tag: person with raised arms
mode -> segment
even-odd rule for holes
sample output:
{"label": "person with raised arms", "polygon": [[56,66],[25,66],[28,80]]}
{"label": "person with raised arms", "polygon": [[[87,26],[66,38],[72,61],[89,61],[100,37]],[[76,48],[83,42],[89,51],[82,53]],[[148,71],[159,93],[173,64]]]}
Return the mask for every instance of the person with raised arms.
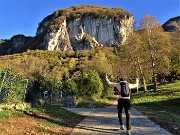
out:
{"label": "person with raised arms", "polygon": [[107,83],[110,87],[116,87],[118,91],[119,95],[118,103],[117,107],[118,111],[118,116],[120,125],[120,129],[123,130],[125,129],[122,118],[122,111],[124,107],[126,118],[126,123],[127,135],[130,135],[131,133],[131,122],[130,115],[131,103],[130,98],[131,92],[131,88],[137,88],[139,85],[139,80],[140,79],[136,78],[136,82],[135,84],[131,84],[126,81],[122,78],[119,79],[120,82],[110,82],[107,76],[106,74],[105,79]]}

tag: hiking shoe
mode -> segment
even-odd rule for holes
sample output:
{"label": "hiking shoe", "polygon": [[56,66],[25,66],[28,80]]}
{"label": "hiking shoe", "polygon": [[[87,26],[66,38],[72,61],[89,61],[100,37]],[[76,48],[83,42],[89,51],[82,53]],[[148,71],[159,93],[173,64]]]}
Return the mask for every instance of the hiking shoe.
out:
{"label": "hiking shoe", "polygon": [[125,130],[125,129],[124,125],[121,125],[120,128],[121,130]]}
{"label": "hiking shoe", "polygon": [[131,135],[131,130],[127,130],[127,135]]}

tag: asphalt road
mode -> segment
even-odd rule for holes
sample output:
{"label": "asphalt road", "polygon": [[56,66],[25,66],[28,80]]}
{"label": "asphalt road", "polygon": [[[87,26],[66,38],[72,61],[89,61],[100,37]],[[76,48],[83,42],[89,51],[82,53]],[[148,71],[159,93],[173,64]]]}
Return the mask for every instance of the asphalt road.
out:
{"label": "asphalt road", "polygon": [[[115,105],[105,108],[65,108],[68,110],[82,115],[86,115],[87,117],[81,122],[77,125],[76,125],[74,129],[70,134],[71,135],[124,135],[126,134],[126,130],[120,130],[117,113],[116,104]],[[133,108],[131,110],[131,131],[132,135],[171,135],[169,132],[154,123],[148,119],[139,112]],[[123,113],[124,123],[125,121],[125,114]]]}

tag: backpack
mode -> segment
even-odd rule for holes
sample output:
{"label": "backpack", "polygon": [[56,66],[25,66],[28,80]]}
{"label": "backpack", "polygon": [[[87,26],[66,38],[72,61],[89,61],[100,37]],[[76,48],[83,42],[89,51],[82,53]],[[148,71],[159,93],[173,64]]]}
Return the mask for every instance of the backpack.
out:
{"label": "backpack", "polygon": [[119,95],[119,92],[117,88],[115,86],[114,88],[114,95]]}
{"label": "backpack", "polygon": [[124,97],[129,97],[130,95],[130,89],[128,85],[130,85],[126,82],[120,82],[121,92],[121,96]]}

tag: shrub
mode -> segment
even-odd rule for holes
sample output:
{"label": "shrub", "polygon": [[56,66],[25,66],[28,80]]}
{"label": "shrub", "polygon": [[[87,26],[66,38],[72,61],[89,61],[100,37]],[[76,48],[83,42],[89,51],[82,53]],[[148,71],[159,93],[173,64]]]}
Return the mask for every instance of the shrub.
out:
{"label": "shrub", "polygon": [[10,70],[2,70],[0,73],[0,96],[1,102],[21,102],[25,100],[26,90],[27,92],[28,81],[24,79],[23,79],[19,76],[18,75],[14,75]]}
{"label": "shrub", "polygon": [[102,92],[104,88],[103,89],[103,84],[100,77],[99,78],[99,74],[94,70],[92,70],[88,73],[90,74],[85,74],[80,77],[77,84],[78,84],[78,90],[79,90],[78,94],[80,95],[77,95],[86,99],[90,99],[95,100],[100,98],[102,94]]}
{"label": "shrub", "polygon": [[74,80],[70,79],[66,80],[65,79],[63,86],[63,90],[68,93],[75,94],[77,94],[78,90],[77,84],[76,84]]}

